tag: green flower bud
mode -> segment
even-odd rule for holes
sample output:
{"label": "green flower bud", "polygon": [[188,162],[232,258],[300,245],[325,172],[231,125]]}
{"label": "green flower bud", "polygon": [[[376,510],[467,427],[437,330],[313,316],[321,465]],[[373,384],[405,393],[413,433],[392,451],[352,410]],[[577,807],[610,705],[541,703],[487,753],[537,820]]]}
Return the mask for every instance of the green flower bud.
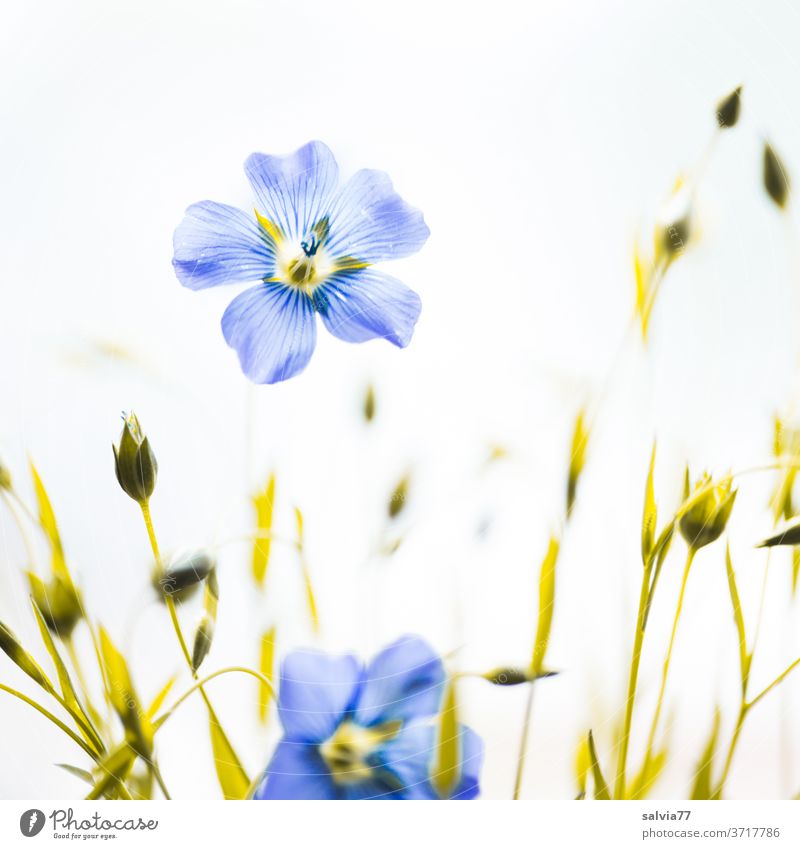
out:
{"label": "green flower bud", "polygon": [[670,263],[683,253],[690,241],[692,233],[692,195],[690,187],[680,178],[676,183],[672,194],[664,206],[660,215],[655,234],[655,256],[657,262],[665,261]]}
{"label": "green flower bud", "polygon": [[215,626],[214,619],[210,616],[208,612],[204,612],[201,617],[195,635],[192,654],[192,670],[195,674],[207,656],[210,650],[212,644]]}
{"label": "green flower bud", "polygon": [[733,128],[737,123],[739,118],[741,105],[741,95],[742,87],[739,86],[717,103],[716,114],[719,128]]}
{"label": "green flower bud", "polygon": [[513,686],[525,683],[531,680],[529,673],[525,670],[520,668],[504,667],[500,667],[485,673],[481,676],[491,683],[500,686]]}
{"label": "green flower bud", "polygon": [[171,596],[176,600],[185,601],[193,595],[201,582],[205,580],[215,565],[215,561],[209,552],[202,549],[178,551],[160,571],[157,567],[152,573],[152,585],[162,600],[167,596]]}
{"label": "green flower bud", "polygon": [[764,147],[763,158],[763,182],[765,189],[772,200],[782,209],[786,206],[789,197],[790,181],[785,166],[772,147],[767,142]]}
{"label": "green flower bud", "polygon": [[119,445],[113,447],[114,451],[116,476],[121,487],[131,498],[141,504],[147,503],[155,487],[157,472],[157,462],[147,437],[143,434],[136,415],[132,413],[124,417],[124,425]]}
{"label": "green flower bud", "polygon": [[410,482],[410,477],[406,474],[397,484],[391,494],[387,507],[387,512],[390,519],[394,519],[405,509]]}
{"label": "green flower bud", "polygon": [[41,614],[48,629],[54,634],[63,639],[68,638],[78,623],[83,617],[83,605],[77,588],[69,581],[57,574],[47,583],[33,573],[27,573],[33,599]]}
{"label": "green flower bud", "polygon": [[[706,472],[696,483],[694,489],[695,494],[702,490],[706,490],[681,517],[679,523],[679,530],[687,544],[696,551],[718,539],[725,529],[731,513],[737,492],[736,490],[731,491],[731,479],[711,487],[712,480]],[[689,472],[687,467],[684,490],[684,502],[690,499],[690,487]]]}
{"label": "green flower bud", "polygon": [[366,422],[369,423],[373,421],[376,411],[376,397],[374,387],[370,384],[367,388],[364,396],[363,407],[363,416]]}

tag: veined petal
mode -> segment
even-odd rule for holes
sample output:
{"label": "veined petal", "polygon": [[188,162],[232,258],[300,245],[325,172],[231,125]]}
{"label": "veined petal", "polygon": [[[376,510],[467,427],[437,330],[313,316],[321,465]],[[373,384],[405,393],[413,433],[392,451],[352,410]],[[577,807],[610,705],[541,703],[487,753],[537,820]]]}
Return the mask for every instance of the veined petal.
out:
{"label": "veined petal", "polygon": [[314,304],[328,330],[340,339],[350,342],[362,342],[375,338],[384,338],[401,348],[409,344],[421,310],[420,297],[403,283],[387,274],[370,268],[353,271],[337,272],[313,292]]}
{"label": "veined petal", "polygon": [[267,768],[262,781],[253,795],[254,800],[299,800],[308,799],[319,800],[338,799],[342,797],[315,745],[293,742],[283,739],[278,744]]}
{"label": "veined petal", "polygon": [[188,207],[184,218],[175,231],[173,264],[179,280],[186,287],[195,290],[226,284],[252,282],[272,275],[274,267],[274,254],[272,246],[263,236],[255,220],[240,210],[227,205],[210,201],[203,201]]}
{"label": "veined petal", "polygon": [[260,212],[268,219],[279,226],[286,236],[293,239],[303,237],[325,212],[338,182],[338,166],[329,148],[320,141],[312,141],[289,155],[279,156],[254,153],[245,161],[245,171],[255,193]]}
{"label": "veined petal", "polygon": [[353,655],[333,656],[316,651],[304,650],[291,652],[282,663],[278,705],[279,716],[288,740],[310,743],[320,743],[329,738],[351,708],[357,691],[362,670],[360,662]]}
{"label": "veined petal", "polygon": [[[387,742],[374,756],[375,764],[383,771],[391,774],[401,787],[398,793],[405,799],[423,799],[436,800],[441,799],[430,780],[430,770],[434,755],[436,731],[432,725],[416,725],[403,730],[396,738]],[[450,799],[466,800],[475,798],[479,792],[479,776],[482,765],[484,749],[482,740],[470,727],[459,725],[461,749],[461,778]]]}
{"label": "veined petal", "polygon": [[350,257],[370,263],[409,256],[419,250],[428,238],[429,230],[420,211],[406,203],[395,191],[389,178],[384,172],[366,169],[356,173],[344,186],[333,202],[330,212],[330,234],[328,249],[333,257]]}
{"label": "veined petal", "polygon": [[404,636],[378,654],[368,665],[362,682],[355,714],[355,721],[364,726],[369,726],[393,720],[407,721],[414,718],[431,716],[439,710],[445,676],[444,668],[441,660],[431,647],[421,638],[413,636]]}
{"label": "veined petal", "polygon": [[237,351],[242,369],[249,379],[257,383],[273,383],[288,379],[302,371],[310,359],[316,344],[316,322],[311,298],[298,289],[274,283],[263,283],[240,294],[229,305],[222,318],[222,330],[227,343]]}

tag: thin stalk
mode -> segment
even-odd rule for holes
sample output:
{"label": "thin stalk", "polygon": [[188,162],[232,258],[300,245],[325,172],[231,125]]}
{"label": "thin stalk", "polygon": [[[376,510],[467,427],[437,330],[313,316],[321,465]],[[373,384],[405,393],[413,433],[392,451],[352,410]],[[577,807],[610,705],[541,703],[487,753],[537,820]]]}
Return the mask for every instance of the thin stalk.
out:
{"label": "thin stalk", "polygon": [[640,596],[629,676],[624,723],[620,743],[614,793],[614,797],[618,799],[624,798],[626,785],[626,769],[633,714],[634,703],[637,689],[639,669],[643,644],[645,619],[649,594],[651,573],[653,568],[653,561],[651,556],[644,568]]}
{"label": "thin stalk", "polygon": [[684,598],[689,575],[696,549],[690,545],[688,550],[678,600],[674,616],[669,643],[663,666],[660,687],[656,707],[651,725],[646,749],[645,758],[642,774],[646,776],[652,759],[653,751],[658,725],[663,707],[670,664],[679,621],[681,615]]}
{"label": "thin stalk", "polygon": [[206,684],[212,680],[220,676],[231,673],[240,673],[249,675],[266,684],[274,700],[275,697],[275,691],[271,680],[260,673],[247,667],[232,666],[224,668],[208,675],[194,684],[178,698],[171,708],[154,721],[153,725],[157,731],[174,712],[191,694],[200,689]]}
{"label": "thin stalk", "polygon": [[101,733],[105,730],[103,727],[103,721],[93,704],[88,686],[72,636],[71,635],[62,639],[62,642],[65,646],[74,670],[90,716],[94,722],[100,726]]}
{"label": "thin stalk", "polygon": [[743,696],[733,736],[731,740],[722,774],[718,786],[717,792],[720,797],[728,776],[745,719],[751,709],[769,693],[786,679],[800,664],[800,658],[797,658],[765,688],[749,701]]}
{"label": "thin stalk", "polygon": [[5,685],[0,683],[0,691],[4,691],[28,704],[48,719],[65,733],[91,757],[93,761],[97,762],[98,758],[96,753],[89,745],[64,723],[36,701],[22,693]]}
{"label": "thin stalk", "polygon": [[520,740],[514,787],[513,799],[518,800],[520,796],[522,781],[526,762],[529,736],[533,710],[534,690],[534,681],[528,683],[528,695],[526,703],[522,732]]}

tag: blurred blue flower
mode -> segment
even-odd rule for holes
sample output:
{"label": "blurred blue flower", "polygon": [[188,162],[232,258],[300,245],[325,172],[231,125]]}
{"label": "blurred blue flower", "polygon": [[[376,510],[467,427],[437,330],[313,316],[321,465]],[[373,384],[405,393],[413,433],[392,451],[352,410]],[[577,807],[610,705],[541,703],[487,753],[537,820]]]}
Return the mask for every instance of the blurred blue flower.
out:
{"label": "blurred blue flower", "polygon": [[[336,657],[313,651],[296,651],[288,655],[282,664],[278,709],[284,732],[253,798],[260,799],[440,799],[429,779],[437,732],[430,720],[439,710],[445,682],[443,663],[428,644],[416,636],[405,636],[383,650],[365,667],[353,654]],[[461,777],[450,798],[472,799],[479,793],[479,773],[483,757],[483,742],[471,729],[460,725]]]}
{"label": "blurred blue flower", "polygon": [[342,187],[338,188],[338,166],[329,148],[314,140],[286,157],[253,153],[244,164],[257,203],[254,216],[224,204],[204,200],[189,207],[174,235],[174,267],[180,283],[193,290],[260,280],[259,284],[236,296],[222,317],[222,330],[227,343],[237,351],[244,374],[255,383],[273,383],[293,377],[306,367],[316,344],[316,311],[331,334],[351,343],[382,337],[402,348],[409,344],[421,307],[419,296],[393,277],[372,267],[377,262],[408,256],[421,248],[429,234],[422,213],[407,204],[394,190],[386,173],[361,169]]}

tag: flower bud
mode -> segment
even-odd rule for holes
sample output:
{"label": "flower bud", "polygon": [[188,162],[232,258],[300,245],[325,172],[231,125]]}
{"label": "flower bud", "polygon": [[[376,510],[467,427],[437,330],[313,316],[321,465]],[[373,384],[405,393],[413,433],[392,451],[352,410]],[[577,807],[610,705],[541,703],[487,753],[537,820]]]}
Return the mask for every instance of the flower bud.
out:
{"label": "flower bud", "polygon": [[119,445],[113,446],[114,450],[116,476],[121,487],[131,498],[141,504],[147,503],[155,487],[157,472],[157,462],[147,437],[143,434],[136,415],[132,413],[124,417],[124,425]]}
{"label": "flower bud", "polygon": [[771,199],[781,208],[785,207],[789,196],[790,180],[784,164],[770,145],[766,143],[764,147],[763,158],[763,181],[764,187]]}
{"label": "flower bud", "polygon": [[657,262],[664,261],[670,263],[683,253],[691,238],[692,199],[691,188],[680,178],[676,183],[671,196],[663,207],[655,233],[655,256]]}
{"label": "flower bud", "polygon": [[48,629],[57,636],[63,639],[69,638],[76,625],[83,617],[83,606],[77,588],[69,581],[57,574],[47,583],[33,573],[27,573],[32,597]]}
{"label": "flower bud", "polygon": [[364,397],[362,410],[364,419],[368,423],[372,422],[375,416],[376,410],[376,397],[374,387],[370,384],[367,388]]}
{"label": "flower bud", "polygon": [[717,103],[716,114],[718,125],[721,129],[734,127],[738,121],[740,113],[742,87],[739,86]]}
{"label": "flower bud", "polygon": [[[680,532],[687,544],[696,551],[718,539],[725,529],[731,513],[737,492],[736,490],[731,491],[731,479],[711,487],[712,480],[706,472],[695,485],[694,492],[705,491],[682,516],[679,521]],[[690,486],[688,467],[685,475],[684,502],[690,499]]]}
{"label": "flower bud", "polygon": [[155,569],[152,576],[152,585],[162,599],[166,596],[171,596],[177,600],[184,601],[193,595],[199,585],[209,574],[215,565],[215,560],[208,551],[201,549],[178,551],[161,570]]}
{"label": "flower bud", "polygon": [[192,672],[196,673],[207,656],[210,650],[212,644],[215,624],[213,619],[208,612],[204,612],[201,617],[195,635],[192,656]]}
{"label": "flower bud", "polygon": [[499,667],[482,674],[481,677],[493,684],[499,686],[513,686],[534,681],[543,678],[555,677],[559,673],[552,670],[543,670],[537,673],[530,669],[526,669],[518,667]]}
{"label": "flower bud", "polygon": [[394,519],[402,512],[405,507],[410,483],[410,478],[406,474],[397,484],[391,494],[387,507],[387,512],[390,519]]}

